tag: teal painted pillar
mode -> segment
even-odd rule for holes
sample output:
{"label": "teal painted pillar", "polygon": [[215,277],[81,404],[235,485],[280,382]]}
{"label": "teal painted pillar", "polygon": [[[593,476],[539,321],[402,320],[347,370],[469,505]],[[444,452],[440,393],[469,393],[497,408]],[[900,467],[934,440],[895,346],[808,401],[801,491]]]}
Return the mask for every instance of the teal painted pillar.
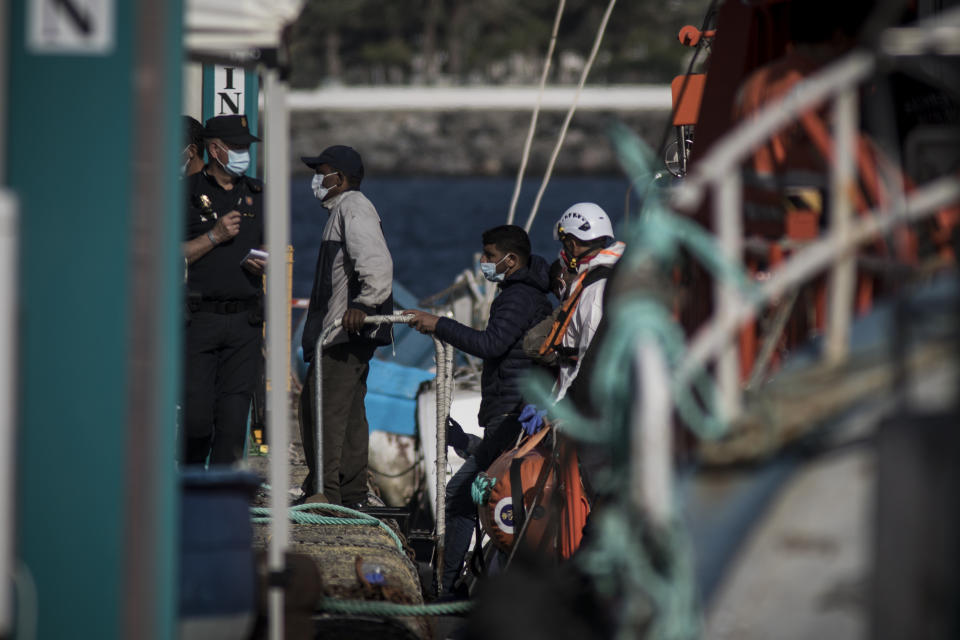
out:
{"label": "teal painted pillar", "polygon": [[[259,77],[256,71],[245,69],[239,66],[208,65],[203,66],[202,104],[203,120],[220,115],[246,115],[248,119],[248,130],[258,136],[259,90]],[[257,177],[258,143],[250,146],[251,160],[247,175]]]}
{"label": "teal painted pillar", "polygon": [[174,463],[175,411],[178,389],[182,262],[178,256],[182,219],[179,194],[181,2],[103,0],[98,2],[11,0],[1,46],[6,48],[7,75],[6,174],[0,178],[19,197],[21,220],[19,421],[17,463],[16,555],[37,586],[36,638],[174,638],[178,495]]}

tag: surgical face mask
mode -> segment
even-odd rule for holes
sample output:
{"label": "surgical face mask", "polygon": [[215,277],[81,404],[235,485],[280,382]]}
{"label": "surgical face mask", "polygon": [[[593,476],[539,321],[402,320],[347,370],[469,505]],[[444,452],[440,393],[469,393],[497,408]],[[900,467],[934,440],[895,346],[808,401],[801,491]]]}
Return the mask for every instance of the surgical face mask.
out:
{"label": "surgical face mask", "polygon": [[314,175],[311,182],[311,187],[314,194],[318,200],[323,201],[326,197],[332,187],[325,187],[322,183],[325,178],[331,175],[335,175],[336,172],[324,175],[318,174]]}
{"label": "surgical face mask", "polygon": [[225,166],[218,158],[218,161],[227,173],[236,177],[244,174],[249,167],[250,161],[249,149],[237,151],[228,148],[220,147],[228,152],[228,162]]}
{"label": "surgical face mask", "polygon": [[508,254],[496,263],[488,262],[481,262],[479,265],[482,273],[487,280],[495,283],[499,283],[503,281],[505,277],[505,272],[499,274],[496,270],[498,265],[505,260]]}

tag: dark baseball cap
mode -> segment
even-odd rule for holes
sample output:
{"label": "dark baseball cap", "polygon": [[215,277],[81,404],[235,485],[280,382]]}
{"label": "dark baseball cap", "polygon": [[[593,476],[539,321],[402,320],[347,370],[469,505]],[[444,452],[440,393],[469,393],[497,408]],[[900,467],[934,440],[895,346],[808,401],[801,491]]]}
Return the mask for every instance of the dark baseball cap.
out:
{"label": "dark baseball cap", "polygon": [[262,140],[248,132],[248,121],[245,115],[223,115],[207,119],[205,127],[205,138],[217,138],[228,144],[247,145]]}
{"label": "dark baseball cap", "polygon": [[310,168],[315,169],[322,164],[327,164],[341,172],[348,178],[360,182],[364,175],[364,167],[359,153],[351,147],[343,145],[335,145],[327,148],[319,155],[314,157],[306,156],[300,158]]}

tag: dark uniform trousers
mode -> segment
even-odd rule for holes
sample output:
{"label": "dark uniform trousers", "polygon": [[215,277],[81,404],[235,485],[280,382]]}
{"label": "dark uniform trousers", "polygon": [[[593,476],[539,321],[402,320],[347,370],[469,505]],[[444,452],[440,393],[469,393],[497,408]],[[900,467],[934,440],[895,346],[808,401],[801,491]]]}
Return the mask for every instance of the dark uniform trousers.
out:
{"label": "dark uniform trousers", "polygon": [[[369,433],[365,410],[366,383],[371,359],[376,347],[372,345],[347,342],[334,345],[325,349],[322,355],[323,493],[329,503],[353,507],[366,502]],[[309,472],[302,486],[305,493],[309,495],[316,493],[315,482],[316,462],[315,387],[315,366],[312,362],[307,371],[307,381],[300,395],[299,420],[304,452]]]}
{"label": "dark uniform trousers", "polygon": [[233,313],[193,312],[185,333],[184,460],[185,464],[203,464],[209,454],[210,464],[232,464],[243,457],[249,409],[255,384],[260,372],[262,333],[262,323],[247,310]]}

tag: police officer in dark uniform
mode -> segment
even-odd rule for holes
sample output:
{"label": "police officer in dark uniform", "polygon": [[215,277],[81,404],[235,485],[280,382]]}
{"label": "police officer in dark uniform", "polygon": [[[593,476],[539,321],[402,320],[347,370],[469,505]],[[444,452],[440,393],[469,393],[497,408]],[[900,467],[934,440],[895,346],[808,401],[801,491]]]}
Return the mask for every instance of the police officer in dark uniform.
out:
{"label": "police officer in dark uniform", "polygon": [[208,457],[211,464],[231,464],[242,457],[251,397],[262,367],[262,275],[266,261],[248,256],[248,252],[263,246],[262,183],[245,175],[250,160],[249,146],[260,139],[248,132],[246,116],[230,115],[207,119],[204,140],[209,160],[203,170],[184,179],[186,202],[186,233],[182,248],[188,265],[187,288],[187,322],[185,340],[182,455],[185,464],[203,464]]}

